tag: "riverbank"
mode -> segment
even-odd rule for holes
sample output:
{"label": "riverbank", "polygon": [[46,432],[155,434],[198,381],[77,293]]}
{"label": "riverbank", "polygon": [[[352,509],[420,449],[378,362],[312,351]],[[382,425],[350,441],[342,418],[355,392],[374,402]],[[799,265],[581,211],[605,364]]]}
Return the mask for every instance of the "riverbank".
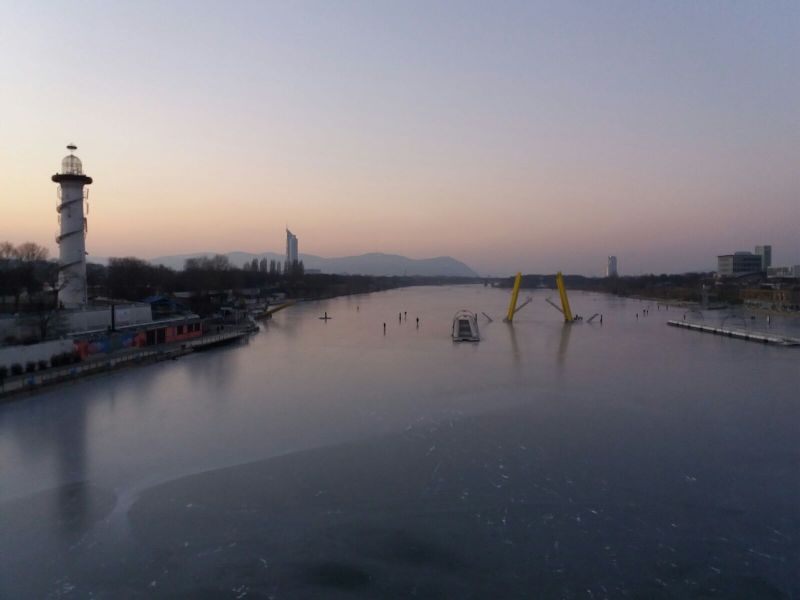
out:
{"label": "riverbank", "polygon": [[191,340],[141,348],[130,349],[90,358],[74,364],[11,376],[0,382],[0,403],[14,400],[45,388],[133,366],[143,366],[166,360],[174,360],[188,353],[223,344],[230,343],[243,338],[254,332],[253,327],[230,327],[221,331],[199,337]]}

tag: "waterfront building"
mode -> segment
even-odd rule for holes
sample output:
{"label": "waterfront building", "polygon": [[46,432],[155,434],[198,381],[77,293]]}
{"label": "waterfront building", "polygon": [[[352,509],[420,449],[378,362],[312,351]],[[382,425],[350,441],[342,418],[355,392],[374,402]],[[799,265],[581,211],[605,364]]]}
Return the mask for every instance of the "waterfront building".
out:
{"label": "waterfront building", "polygon": [[767,270],[767,274],[768,278],[791,278],[800,279],[800,265],[793,265],[795,266],[769,267]]}
{"label": "waterfront building", "polygon": [[123,349],[143,348],[149,346],[173,343],[195,339],[203,336],[203,326],[200,318],[194,314],[185,314],[155,321],[115,328],[112,332],[107,329],[98,329],[73,333],[73,347],[83,359],[96,355],[106,354]]}
{"label": "waterfront building", "polygon": [[298,239],[287,227],[286,232],[286,262],[290,268],[299,261],[298,248]]}
{"label": "waterfront building", "polygon": [[767,289],[744,289],[741,293],[741,297],[745,305],[768,310],[776,310],[790,312],[795,312],[800,311],[800,290],[796,285],[793,287],[779,287]]}
{"label": "waterfront building", "polygon": [[772,265],[772,245],[760,245],[755,247],[755,254],[761,257],[761,271],[767,271]]}
{"label": "waterfront building", "polygon": [[83,308],[87,303],[85,236],[89,226],[83,209],[88,197],[88,190],[84,190],[85,186],[92,184],[92,178],[84,174],[81,161],[73,152],[77,148],[73,143],[66,147],[71,153],[63,158],[61,172],[52,176],[52,181],[59,184],[57,209],[60,225],[60,233],[56,238],[59,248],[58,302],[62,308]]}
{"label": "waterfront building", "polygon": [[721,255],[717,256],[718,264],[717,274],[721,277],[729,277],[761,272],[762,270],[762,257],[747,251],[738,251],[733,254]]}
{"label": "waterfront building", "polygon": [[618,275],[617,260],[617,256],[608,256],[607,261],[606,273],[606,277],[617,277]]}

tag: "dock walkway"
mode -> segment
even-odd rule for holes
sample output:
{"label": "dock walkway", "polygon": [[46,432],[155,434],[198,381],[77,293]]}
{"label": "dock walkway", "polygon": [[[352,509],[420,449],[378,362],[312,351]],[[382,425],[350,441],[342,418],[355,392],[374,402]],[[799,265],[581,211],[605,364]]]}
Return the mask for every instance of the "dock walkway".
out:
{"label": "dock walkway", "polygon": [[767,344],[786,346],[795,346],[800,345],[800,339],[777,335],[764,332],[756,332],[737,329],[732,329],[705,325],[683,321],[671,320],[666,323],[671,326],[707,333],[739,339]]}

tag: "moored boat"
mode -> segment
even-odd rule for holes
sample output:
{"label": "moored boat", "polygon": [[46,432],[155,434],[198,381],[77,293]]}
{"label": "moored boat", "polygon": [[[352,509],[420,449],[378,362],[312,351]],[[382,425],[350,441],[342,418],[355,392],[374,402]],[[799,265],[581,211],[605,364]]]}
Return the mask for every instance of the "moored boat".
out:
{"label": "moored boat", "polygon": [[470,311],[462,309],[457,312],[453,319],[452,332],[453,341],[459,342],[464,341],[475,342],[480,341],[480,337],[477,319],[477,315]]}

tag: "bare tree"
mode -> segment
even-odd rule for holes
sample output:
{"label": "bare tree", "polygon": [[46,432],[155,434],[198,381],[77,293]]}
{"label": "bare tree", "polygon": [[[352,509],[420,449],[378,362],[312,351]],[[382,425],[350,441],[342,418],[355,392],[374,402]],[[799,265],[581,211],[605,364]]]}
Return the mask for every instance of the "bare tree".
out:
{"label": "bare tree", "polygon": [[211,270],[224,271],[230,270],[232,266],[229,259],[226,255],[219,254],[215,254],[210,260]]}
{"label": "bare tree", "polygon": [[200,258],[187,258],[184,263],[184,270],[188,271],[191,270],[197,270],[201,268]]}
{"label": "bare tree", "polygon": [[15,247],[10,242],[0,242],[0,258],[7,262],[4,267],[2,286],[5,293],[15,296],[14,310],[19,311],[20,299],[23,291],[27,293],[29,300],[31,296],[42,288],[42,281],[41,272],[46,265],[45,263],[48,253],[47,249],[32,242],[26,242]]}
{"label": "bare tree", "polygon": [[[60,291],[66,287],[67,283],[74,280],[75,274],[69,271],[60,271],[56,263],[48,263],[42,274],[43,288],[51,293],[52,297],[50,306],[53,308],[58,308],[58,295]],[[40,307],[40,310],[46,310],[46,307]]]}
{"label": "bare tree", "polygon": [[63,311],[42,306],[34,312],[22,313],[18,318],[22,323],[35,329],[41,341],[56,338],[66,332],[67,322]]}
{"label": "bare tree", "polygon": [[15,246],[11,243],[7,241],[2,241],[0,244],[0,259],[5,259],[7,260],[16,257],[16,250]]}
{"label": "bare tree", "polygon": [[49,253],[48,249],[33,242],[25,242],[16,247],[15,252],[15,257],[24,262],[32,262],[43,261],[47,259]]}

